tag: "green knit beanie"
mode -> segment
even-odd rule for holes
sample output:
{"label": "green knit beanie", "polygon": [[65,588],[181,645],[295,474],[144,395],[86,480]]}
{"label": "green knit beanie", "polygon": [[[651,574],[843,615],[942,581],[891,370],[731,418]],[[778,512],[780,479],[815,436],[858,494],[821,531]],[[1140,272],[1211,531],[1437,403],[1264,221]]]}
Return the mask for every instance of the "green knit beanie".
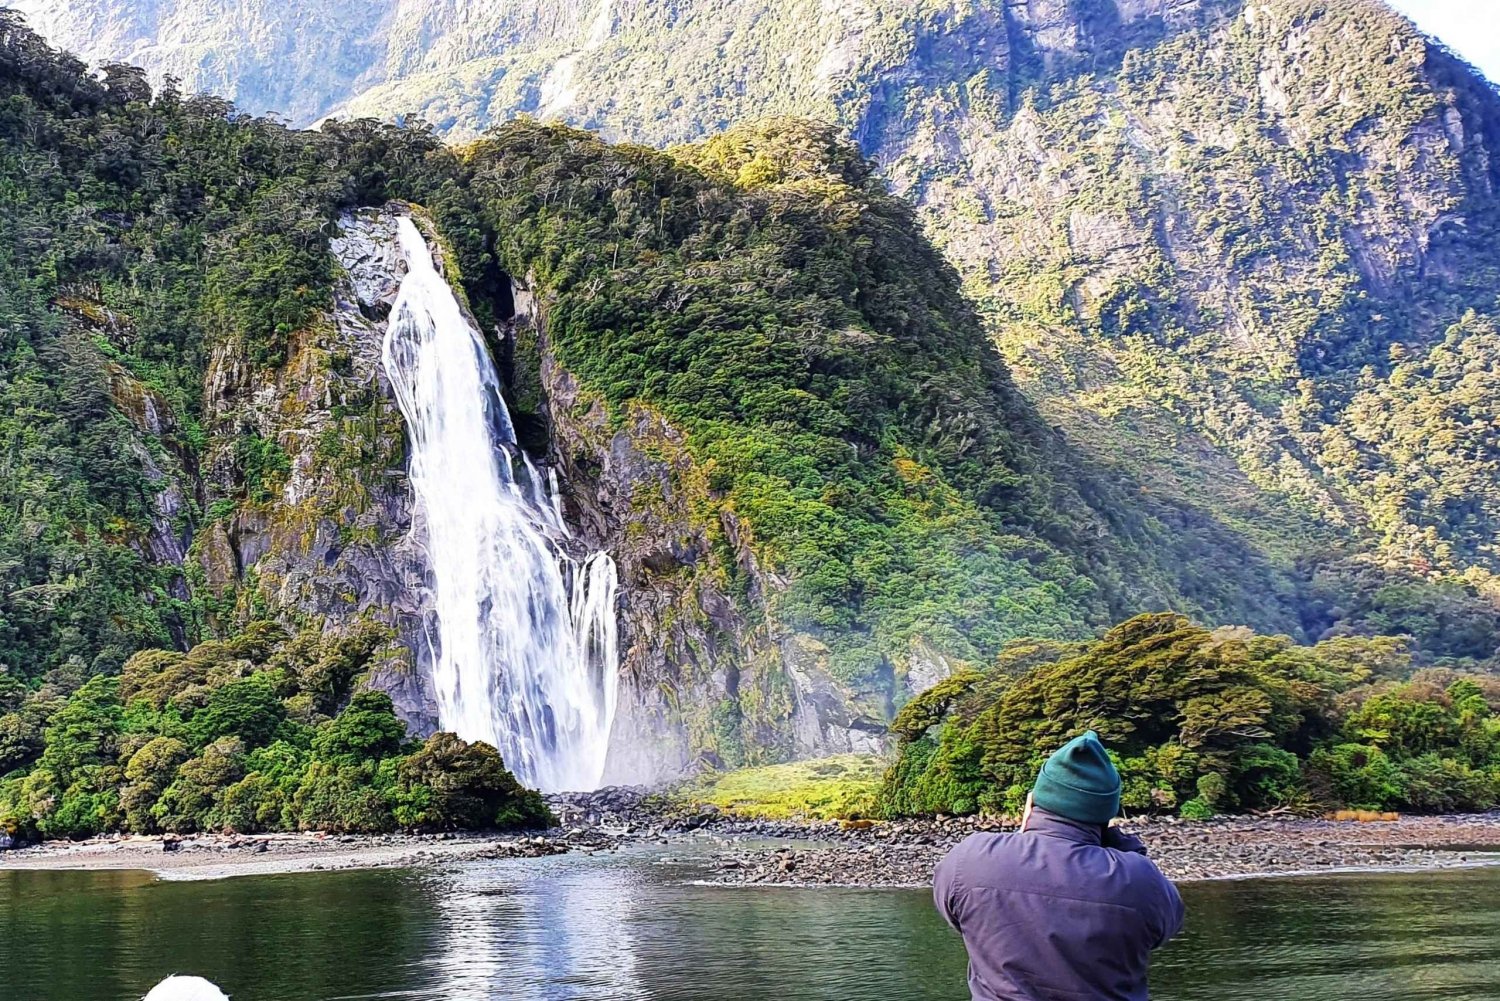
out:
{"label": "green knit beanie", "polygon": [[1091,730],[1070,741],[1052,754],[1042,766],[1032,790],[1033,802],[1036,807],[1069,819],[1087,823],[1106,824],[1119,813],[1122,780],[1096,733]]}

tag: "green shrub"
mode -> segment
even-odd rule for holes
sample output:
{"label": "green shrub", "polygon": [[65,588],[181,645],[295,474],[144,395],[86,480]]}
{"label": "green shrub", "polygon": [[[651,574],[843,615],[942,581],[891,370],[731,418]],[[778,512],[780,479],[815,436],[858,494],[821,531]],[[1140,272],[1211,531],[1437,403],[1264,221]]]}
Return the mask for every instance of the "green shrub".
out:
{"label": "green shrub", "polygon": [[1194,798],[1182,803],[1179,812],[1182,818],[1190,820],[1206,820],[1212,818],[1215,814],[1215,810],[1210,804],[1199,798]]}
{"label": "green shrub", "polygon": [[185,762],[149,812],[161,830],[178,833],[218,830],[220,826],[215,810],[223,790],[239,780],[244,775],[244,745],[235,737],[223,737],[208,746],[196,757]]}
{"label": "green shrub", "polygon": [[[1196,784],[1198,796],[1189,802],[1198,802],[1211,810],[1215,810],[1225,803],[1229,788],[1228,782],[1222,774],[1215,772],[1200,776]],[[1186,808],[1186,802],[1182,807]]]}
{"label": "green shrub", "polygon": [[284,814],[287,804],[287,797],[281,788],[266,775],[252,771],[239,781],[225,788],[218,799],[217,818],[221,827],[238,833],[252,833],[282,829]]}
{"label": "green shrub", "polygon": [[151,812],[162,794],[175,779],[178,769],[192,754],[184,741],[161,735],[147,742],[129,758],[124,771],[125,783],[120,792],[121,807],[124,811],[126,829],[147,834],[155,830],[157,818]]}
{"label": "green shrub", "polygon": [[[1244,749],[1233,762],[1235,799],[1203,797],[1215,807],[1227,807],[1244,803],[1258,808],[1286,805],[1299,799],[1304,790],[1301,762],[1295,753],[1266,744],[1255,744]],[[1203,785],[1200,779],[1199,792],[1203,796]]]}
{"label": "green shrub", "polygon": [[1330,785],[1337,802],[1355,809],[1383,810],[1405,801],[1406,792],[1402,772],[1379,747],[1365,744],[1344,743],[1317,749],[1310,758],[1309,768],[1323,777]]}
{"label": "green shrub", "polygon": [[1400,763],[1399,767],[1402,796],[1400,802],[1389,804],[1426,812],[1440,812],[1490,809],[1500,798],[1493,774],[1476,769],[1467,762],[1443,757],[1433,751]]}
{"label": "green shrub", "polygon": [[206,744],[225,737],[237,738],[245,747],[254,748],[270,743],[277,735],[286,717],[286,711],[277,692],[274,681],[263,671],[248,677],[229,682],[213,690],[202,708],[193,713],[187,725],[198,744]]}
{"label": "green shrub", "polygon": [[467,743],[450,733],[434,733],[418,751],[399,762],[395,791],[395,820],[404,828],[435,830],[546,826],[553,819],[538,793],[522,788],[505,767],[496,749],[482,742]]}
{"label": "green shrub", "polygon": [[289,808],[299,830],[379,833],[394,830],[396,826],[387,791],[376,783],[377,771],[372,761],[353,764],[314,760],[293,796]]}
{"label": "green shrub", "polygon": [[378,691],[366,691],[356,694],[345,709],[334,719],[320,726],[313,737],[312,748],[314,755],[322,760],[352,763],[367,760],[376,761],[398,753],[406,737],[406,727],[395,715],[393,703],[386,693]]}
{"label": "green shrub", "polygon": [[72,771],[73,781],[62,794],[55,811],[37,826],[41,834],[49,838],[84,838],[119,829],[123,819],[120,808],[119,769],[113,766],[85,766]]}
{"label": "green shrub", "polygon": [[708,804],[727,814],[750,818],[783,819],[798,817],[813,819],[863,819],[876,814],[876,796],[881,782],[882,762],[878,757],[848,754],[808,760],[708,774],[678,790],[675,796],[694,804]]}

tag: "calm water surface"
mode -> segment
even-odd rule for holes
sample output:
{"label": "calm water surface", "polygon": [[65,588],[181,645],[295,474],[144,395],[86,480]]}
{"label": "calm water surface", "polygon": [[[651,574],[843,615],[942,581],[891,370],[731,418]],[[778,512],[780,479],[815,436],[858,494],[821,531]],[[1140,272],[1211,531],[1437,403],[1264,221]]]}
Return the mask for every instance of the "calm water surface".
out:
{"label": "calm water surface", "polygon": [[[239,1001],[329,1001],[358,998],[449,999],[453,1001],[668,999],[686,1001],[963,1000],[964,955],[960,944],[933,913],[926,892],[725,888],[684,885],[692,866],[638,851],[618,855],[474,863],[444,869],[317,873],[170,884],[135,873],[0,872],[0,997],[8,1001],[126,1001],[171,972],[209,976]],[[1500,999],[1500,868],[1431,874],[1348,876],[1188,885],[1188,931],[1161,955],[1152,980],[1157,999],[1382,1001]]]}

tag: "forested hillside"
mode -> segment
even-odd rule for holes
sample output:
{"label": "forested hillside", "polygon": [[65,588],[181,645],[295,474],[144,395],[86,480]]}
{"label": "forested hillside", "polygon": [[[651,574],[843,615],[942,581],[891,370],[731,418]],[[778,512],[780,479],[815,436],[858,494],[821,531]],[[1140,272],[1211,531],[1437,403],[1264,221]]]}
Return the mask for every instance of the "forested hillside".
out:
{"label": "forested hillside", "polygon": [[[112,671],[135,647],[180,644],[199,636],[205,623],[182,565],[199,523],[267,499],[287,472],[282,446],[238,427],[226,456],[200,421],[208,355],[231,342],[268,378],[287,362],[293,335],[330,306],[334,271],[327,245],[338,210],[403,194],[427,202],[452,241],[481,317],[490,315],[499,266],[530,276],[549,301],[547,333],[561,363],[613,407],[650,404],[690,431],[716,503],[730,501],[754,529],[771,564],[794,579],[795,618],[836,636],[874,632],[876,621],[858,619],[865,603],[888,615],[922,615],[916,576],[899,602],[878,593],[919,573],[949,630],[942,643],[991,647],[1004,632],[1083,632],[1131,594],[1107,595],[1082,575],[1082,559],[1116,556],[1083,503],[1046,473],[1050,436],[1018,398],[942,263],[915,234],[905,207],[880,191],[856,153],[826,130],[787,122],[668,155],[610,147],[585,134],[519,124],[461,153],[443,149],[427,133],[366,126],[303,133],[235,115],[222,101],[152,93],[137,73],[118,67],[96,81],[10,21],[7,26],[6,351],[13,463],[6,618],[12,670],[31,675],[76,659],[85,670]],[[1017,611],[1014,624],[964,620],[956,602],[1004,595]],[[230,475],[196,478],[206,453],[233,465]]]}
{"label": "forested hillside", "polygon": [[[386,825],[418,808],[398,760],[416,752],[382,737],[395,710],[422,732],[418,655],[389,605],[408,600],[403,579],[363,580],[408,526],[381,498],[406,490],[397,417],[367,355],[378,348],[330,245],[356,208],[402,199],[420,203],[475,314],[495,335],[519,428],[536,455],[561,469],[566,507],[622,561],[628,680],[681,749],[667,767],[766,760],[829,745],[855,715],[878,730],[883,714],[956,664],[985,662],[1015,636],[1087,637],[1126,611],[1163,606],[1289,620],[1296,594],[1227,531],[1132,503],[1139,487],[1093,473],[1017,391],[946,264],[852,146],[828,126],[778,120],[665,153],[610,145],[587,133],[519,121],[466,148],[446,148],[428,132],[362,122],[305,133],[239,114],[221,100],[152,90],[139,71],[115,66],[96,77],[6,16],[0,26],[0,224],[5,452],[0,720],[9,806],[35,830],[77,834],[120,825],[140,775],[151,776],[131,827],[213,825],[230,807],[220,793],[239,782],[256,826]],[[316,676],[319,638],[364,637],[334,678]],[[359,725],[370,750],[329,751],[340,727]],[[171,806],[182,768],[198,776],[190,806]],[[395,692],[397,705],[350,698],[371,685]],[[530,327],[514,316],[521,295],[536,305]],[[1207,553],[1236,573],[1206,573]]]}
{"label": "forested hillside", "polygon": [[1495,413],[1475,395],[1497,361],[1485,348],[1497,294],[1495,142],[1500,109],[1493,87],[1376,3],[1289,3],[1223,5],[1201,25],[1110,57],[1106,71],[1062,77],[1035,90],[995,121],[959,113],[949,134],[962,149],[987,150],[982,169],[952,157],[924,163],[913,153],[940,142],[936,131],[907,149],[893,174],[908,180],[932,232],[945,244],[1031,397],[1086,450],[1155,472],[1158,489],[1200,495],[1211,510],[1232,511],[1216,471],[1191,459],[1200,435],[1231,457],[1250,482],[1303,527],[1264,536],[1251,518],[1238,521],[1270,550],[1296,559],[1324,553],[1318,582],[1345,590],[1375,567],[1400,579],[1461,578],[1485,594],[1494,569],[1493,491]]}
{"label": "forested hillside", "polygon": [[[1329,5],[1302,0],[908,3],[557,2],[460,15],[443,4],[370,5],[362,47],[350,48],[353,21],[322,12],[297,22],[273,3],[249,31],[217,18],[212,0],[180,0],[143,12],[107,1],[31,0],[23,7],[58,36],[103,58],[130,55],[141,40],[191,32],[201,48],[147,47],[137,53],[155,67],[307,119],[329,112],[422,115],[443,132],[466,137],[519,112],[558,118],[657,146],[696,139],[733,123],[773,113],[821,117],[846,128],[953,263],[1023,391],[1069,442],[1068,464],[1123,483],[1136,511],[1187,536],[1188,561],[1204,568],[1184,591],[1202,607],[1263,626],[1318,635],[1488,616],[1494,565],[1494,412],[1487,402],[1494,355],[1497,96],[1493,87],[1376,0]],[[1246,563],[1260,582],[1250,600],[1241,584]],[[1167,589],[1145,568],[1136,575],[1163,598]],[[332,49],[345,55],[312,63],[303,55]]]}
{"label": "forested hillside", "polygon": [[[171,766],[228,753],[224,787],[273,766],[257,748],[288,744],[262,826],[301,825],[296,792],[333,759],[317,749],[362,687],[388,690],[395,703],[359,709],[430,731],[417,650],[397,612],[423,578],[391,555],[410,526],[401,426],[376,365],[378,304],[357,302],[331,245],[357,208],[419,213],[497,354],[523,444],[561,477],[564,510],[578,532],[621,562],[622,673],[637,702],[630,739],[666,749],[641,775],[866,746],[903,702],[951,672],[989,668],[1017,638],[1081,644],[1134,614],[1161,609],[1312,641],[1407,635],[1416,666],[1488,664],[1500,642],[1494,587],[1496,219],[1496,93],[1377,4],[1275,2],[1090,7],[920,5],[834,17],[777,4],[726,34],[727,61],[700,45],[666,51],[649,2],[549,20],[547,31],[588,31],[526,86],[438,122],[458,133],[519,108],[563,114],[670,147],[652,150],[525,118],[449,147],[429,127],[362,120],[297,131],[114,65],[94,74],[3,13],[0,17],[0,751],[41,793],[9,793],[39,824],[71,799],[58,831],[115,826],[137,740],[175,739]],[[205,671],[135,711],[127,661],[239,638],[272,623],[289,638],[375,636],[349,676],[319,695],[271,648],[232,657],[209,645]],[[343,762],[382,779],[378,824],[393,823],[403,745]],[[224,685],[262,714],[250,735],[197,720]],[[73,705],[116,730],[74,756],[58,714]],[[703,3],[684,10],[671,31],[708,39],[707,26],[753,12]],[[704,137],[751,106],[832,117],[839,126],[775,117]],[[681,91],[668,107],[610,75],[633,72]],[[212,823],[224,805],[211,795],[184,824]],[[745,74],[743,85],[713,84],[725,65]],[[796,71],[759,72],[774,56]]]}

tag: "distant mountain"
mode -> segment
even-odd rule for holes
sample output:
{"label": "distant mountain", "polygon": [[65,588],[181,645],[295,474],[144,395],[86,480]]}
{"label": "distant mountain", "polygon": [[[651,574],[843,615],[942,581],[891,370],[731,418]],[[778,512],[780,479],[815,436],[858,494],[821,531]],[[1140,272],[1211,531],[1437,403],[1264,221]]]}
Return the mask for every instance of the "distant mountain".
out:
{"label": "distant mountain", "polygon": [[[570,559],[607,550],[619,574],[610,601],[620,686],[607,774],[617,781],[665,777],[700,767],[878,747],[893,708],[956,669],[989,662],[1013,638],[1086,639],[1131,610],[1165,607],[1298,629],[1303,583],[1226,526],[1079,455],[1020,393],[951,268],[853,145],[828,124],[771,119],[666,151],[606,143],[588,132],[521,120],[464,147],[445,146],[429,132],[366,121],[301,131],[235,112],[221,99],[150,88],[142,70],[113,64],[96,77],[3,11],[0,15],[0,775],[50,755],[91,770],[51,772],[61,792],[32,798],[70,832],[111,828],[120,757],[141,748],[114,725],[146,688],[165,714],[142,723],[162,735],[215,700],[256,705],[241,750],[267,743],[285,719],[303,744],[362,684],[392,697],[353,711],[395,712],[419,734],[438,726],[432,663],[453,619],[432,619],[437,581],[423,509],[414,509],[407,427],[382,358],[401,268],[394,242],[400,216],[419,218],[490,348],[524,459],[511,464]],[[54,718],[114,736],[80,756],[51,739]],[[561,614],[561,581],[516,621],[553,629]],[[35,815],[20,779],[0,785],[0,827],[9,804]],[[239,775],[240,750],[213,750],[215,775]],[[205,749],[221,734],[211,712],[194,740]],[[498,615],[487,592],[472,614]]]}
{"label": "distant mountain", "polygon": [[1215,16],[1216,0],[988,0],[975,4],[903,2],[899,0],[749,0],[743,4],[717,0],[544,0],[531,4],[466,4],[448,0],[358,0],[353,4],[278,0],[250,5],[224,0],[160,0],[135,4],[101,0],[16,0],[13,6],[55,44],[94,62],[124,61],[180,80],[187,89],[225,95],[250,113],[278,113],[304,125],[332,112],[375,115],[420,112],[443,131],[466,135],[518,113],[564,117],[579,124],[651,142],[681,141],[750,117],[789,114],[842,120],[857,126],[882,116],[898,93],[962,84],[976,73],[998,73],[1010,91],[1067,74]]}
{"label": "distant mountain", "polygon": [[1316,636],[1332,630],[1416,630],[1441,652],[1482,653],[1487,640],[1444,644],[1454,622],[1490,615],[1500,564],[1500,413],[1496,406],[1500,96],[1477,73],[1376,0],[1328,4],[1302,0],[822,0],[550,0],[526,5],[387,0],[350,4],[25,0],[17,6],[51,39],[94,60],[124,59],[303,124],[328,115],[417,116],[459,139],[519,114],[562,120],[657,147],[699,139],[734,122],[781,113],[825,119],[847,128],[951,261],[1023,390],[1066,441],[1047,458],[1124,492],[1095,500],[1142,549],[1181,546],[1172,574],[1107,561],[1093,569],[1111,593],[1152,594],[1196,613]]}

